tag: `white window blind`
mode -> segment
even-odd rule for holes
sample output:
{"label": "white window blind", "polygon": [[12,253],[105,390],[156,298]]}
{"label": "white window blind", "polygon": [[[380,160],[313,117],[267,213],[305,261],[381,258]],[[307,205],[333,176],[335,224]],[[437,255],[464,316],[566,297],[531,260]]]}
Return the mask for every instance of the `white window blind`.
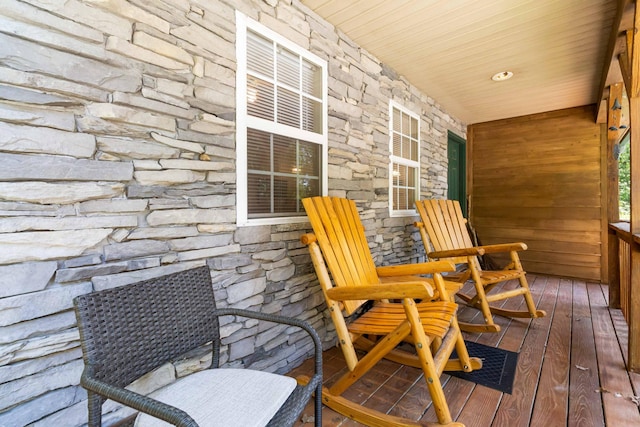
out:
{"label": "white window blind", "polygon": [[257,23],[237,13],[238,35],[237,39],[238,67],[237,73],[238,109],[237,115],[238,165],[238,223],[243,224],[258,220],[303,217],[305,213],[300,202],[302,198],[326,193],[326,143],[327,139],[326,110],[326,66],[325,62]]}

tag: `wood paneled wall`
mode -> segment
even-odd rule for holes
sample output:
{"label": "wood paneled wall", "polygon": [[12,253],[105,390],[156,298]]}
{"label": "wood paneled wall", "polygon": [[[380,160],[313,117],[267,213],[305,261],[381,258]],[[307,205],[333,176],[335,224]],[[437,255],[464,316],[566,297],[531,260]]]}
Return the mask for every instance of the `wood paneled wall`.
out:
{"label": "wood paneled wall", "polygon": [[606,143],[606,126],[595,123],[593,105],[516,118],[470,125],[468,129],[468,184],[470,200],[470,220],[483,244],[524,241],[530,249],[520,254],[526,271],[600,281],[606,281],[606,178],[602,137]]}

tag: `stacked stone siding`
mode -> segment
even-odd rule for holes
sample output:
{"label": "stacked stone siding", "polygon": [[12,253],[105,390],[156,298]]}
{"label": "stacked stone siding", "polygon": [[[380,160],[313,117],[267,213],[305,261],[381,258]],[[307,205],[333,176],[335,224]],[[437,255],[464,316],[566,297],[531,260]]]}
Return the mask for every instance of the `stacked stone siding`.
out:
{"label": "stacked stone siding", "polygon": [[[307,223],[236,227],[235,72],[235,13],[236,9],[328,61],[329,194],[357,200],[377,264],[413,262],[423,257],[412,217],[389,217],[389,100],[393,100],[421,116],[421,196],[445,196],[447,129],[464,137],[465,127],[430,98],[296,0],[3,0],[0,9],[0,426],[72,426],[86,424],[86,393],[78,384],[83,365],[71,300],[77,295],[202,265],[210,266],[218,304],[293,316],[311,321],[329,347],[336,338],[306,249],[298,238],[310,229]],[[223,326],[225,363],[282,372],[290,370],[310,355],[311,343],[295,331],[249,322],[233,321]],[[207,355],[201,350],[188,359],[162,368],[141,386],[145,391],[206,365]],[[111,422],[127,414],[111,403],[107,408]]]}

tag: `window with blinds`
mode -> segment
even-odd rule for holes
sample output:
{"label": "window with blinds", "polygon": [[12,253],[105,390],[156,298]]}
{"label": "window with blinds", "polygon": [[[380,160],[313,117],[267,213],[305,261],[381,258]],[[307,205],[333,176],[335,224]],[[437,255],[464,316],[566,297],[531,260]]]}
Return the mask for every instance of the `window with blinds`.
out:
{"label": "window with blinds", "polygon": [[420,143],[419,139],[420,131],[420,122],[418,116],[391,102],[390,109],[390,192],[391,199],[390,210],[392,215],[407,215],[415,213],[414,202],[419,198],[419,175],[420,171],[419,154]]}
{"label": "window with blinds", "polygon": [[267,217],[279,215],[298,215],[305,214],[300,202],[301,198],[320,195],[320,164],[321,154],[319,145],[275,134],[247,128],[248,154],[248,210],[251,217]]}
{"label": "window with blinds", "polygon": [[239,14],[237,43],[244,45],[244,49],[238,49],[238,89],[239,94],[238,105],[238,173],[239,221],[257,219],[294,217],[306,215],[300,201],[304,197],[322,195],[325,185],[327,127],[326,122],[326,62],[297,46],[252,20]]}

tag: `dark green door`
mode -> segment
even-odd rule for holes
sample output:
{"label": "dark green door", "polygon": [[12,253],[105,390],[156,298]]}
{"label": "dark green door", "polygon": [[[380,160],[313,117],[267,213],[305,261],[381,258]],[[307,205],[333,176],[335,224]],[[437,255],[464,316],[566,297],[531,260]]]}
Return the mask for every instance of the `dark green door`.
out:
{"label": "dark green door", "polygon": [[460,202],[463,213],[465,217],[467,216],[466,195],[466,148],[464,139],[451,132],[448,132],[448,190],[447,199],[456,200]]}

